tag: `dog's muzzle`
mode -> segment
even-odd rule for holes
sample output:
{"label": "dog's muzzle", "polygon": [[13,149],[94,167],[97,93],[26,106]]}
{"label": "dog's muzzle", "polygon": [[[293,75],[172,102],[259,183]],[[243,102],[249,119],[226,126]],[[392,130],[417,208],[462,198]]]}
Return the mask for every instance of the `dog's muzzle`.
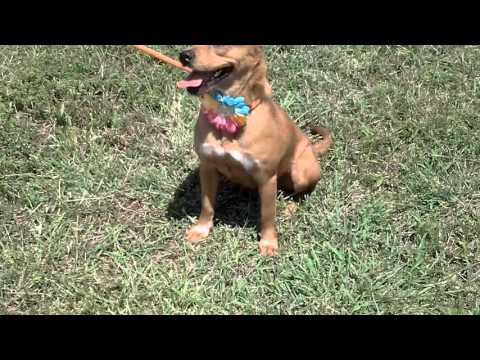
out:
{"label": "dog's muzzle", "polygon": [[179,56],[179,60],[183,66],[190,67],[191,67],[193,61],[195,56],[194,52],[191,50],[186,50],[182,52],[181,52]]}

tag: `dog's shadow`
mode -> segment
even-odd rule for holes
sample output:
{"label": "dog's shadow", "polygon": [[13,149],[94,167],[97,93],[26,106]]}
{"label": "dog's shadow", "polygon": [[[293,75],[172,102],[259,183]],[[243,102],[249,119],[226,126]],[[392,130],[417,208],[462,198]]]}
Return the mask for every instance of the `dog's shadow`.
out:
{"label": "dog's shadow", "polygon": [[[260,229],[260,199],[257,191],[246,189],[234,184],[227,180],[222,178],[218,189],[214,221],[215,225],[220,224],[236,227],[244,227],[255,228],[259,233]],[[201,210],[201,191],[199,173],[199,168],[189,173],[176,190],[174,195],[167,208],[167,219],[181,220],[190,217],[198,218]],[[298,204],[302,203],[311,191],[301,194],[296,194],[279,188],[278,193],[288,200]]]}
{"label": "dog's shadow", "polygon": [[[237,227],[249,227],[258,229],[258,220],[260,212],[260,203],[257,191],[248,190],[233,184],[226,180],[222,179],[219,186],[215,211],[215,224],[220,224]],[[179,220],[188,217],[193,217],[198,218],[201,208],[201,192],[199,175],[199,171],[197,168],[187,176],[177,188],[174,195],[167,208],[167,218]]]}

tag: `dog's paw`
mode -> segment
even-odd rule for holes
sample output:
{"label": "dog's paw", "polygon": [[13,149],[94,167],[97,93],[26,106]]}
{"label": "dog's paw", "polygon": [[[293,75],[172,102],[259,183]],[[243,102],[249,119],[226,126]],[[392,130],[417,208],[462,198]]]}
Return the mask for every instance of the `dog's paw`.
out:
{"label": "dog's paw", "polygon": [[260,255],[263,256],[277,256],[278,254],[278,243],[277,239],[270,240],[262,239],[259,244],[260,251]]}
{"label": "dog's paw", "polygon": [[199,242],[203,240],[208,237],[209,234],[212,227],[213,226],[207,225],[195,225],[188,229],[185,235],[187,241],[192,244]]}

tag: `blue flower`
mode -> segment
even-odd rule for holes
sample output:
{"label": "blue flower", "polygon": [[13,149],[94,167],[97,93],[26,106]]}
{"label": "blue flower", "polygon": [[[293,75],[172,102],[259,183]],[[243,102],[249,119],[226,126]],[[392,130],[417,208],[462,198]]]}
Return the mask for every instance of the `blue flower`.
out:
{"label": "blue flower", "polygon": [[234,100],[236,106],[241,106],[245,105],[245,99],[242,95],[241,97],[236,97]]}
{"label": "blue flower", "polygon": [[247,116],[250,114],[250,107],[246,105],[244,105],[235,108],[235,113],[240,115]]}
{"label": "blue flower", "polygon": [[245,99],[243,96],[235,97],[224,95],[219,91],[217,89],[213,94],[213,98],[221,105],[225,107],[230,107],[232,112],[239,115],[246,116],[250,115],[250,107],[245,103]]}
{"label": "blue flower", "polygon": [[224,104],[228,106],[235,106],[237,103],[236,99],[233,99],[235,98],[229,96],[225,96],[223,99]]}

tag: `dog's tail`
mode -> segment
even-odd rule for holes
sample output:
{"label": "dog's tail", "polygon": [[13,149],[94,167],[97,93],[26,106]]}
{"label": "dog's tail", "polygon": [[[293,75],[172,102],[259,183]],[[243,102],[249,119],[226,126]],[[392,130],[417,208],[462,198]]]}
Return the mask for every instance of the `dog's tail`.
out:
{"label": "dog's tail", "polygon": [[323,127],[315,127],[311,129],[311,133],[322,136],[323,140],[323,141],[313,144],[313,149],[316,156],[319,156],[325,154],[333,144],[333,139],[331,130],[328,129]]}

